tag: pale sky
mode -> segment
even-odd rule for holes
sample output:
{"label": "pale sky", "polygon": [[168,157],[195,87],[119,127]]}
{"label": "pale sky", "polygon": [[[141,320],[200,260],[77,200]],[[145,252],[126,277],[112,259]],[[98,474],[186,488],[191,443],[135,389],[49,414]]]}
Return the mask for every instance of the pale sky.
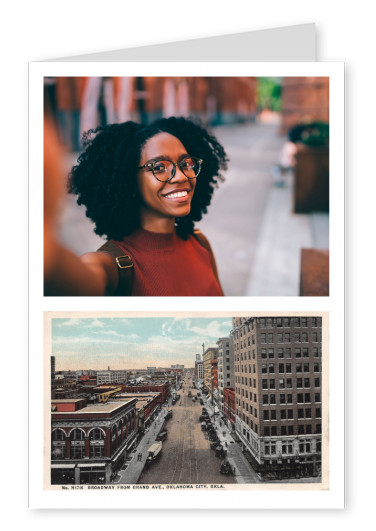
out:
{"label": "pale sky", "polygon": [[219,337],[228,337],[232,326],[232,317],[224,318],[177,318],[169,317],[115,318],[52,318],[52,353],[56,358],[56,370],[75,370],[84,369],[103,370],[110,366],[111,369],[140,369],[148,366],[169,367],[173,364],[183,364],[187,367],[193,367],[196,353],[202,354],[202,345],[215,347]]}

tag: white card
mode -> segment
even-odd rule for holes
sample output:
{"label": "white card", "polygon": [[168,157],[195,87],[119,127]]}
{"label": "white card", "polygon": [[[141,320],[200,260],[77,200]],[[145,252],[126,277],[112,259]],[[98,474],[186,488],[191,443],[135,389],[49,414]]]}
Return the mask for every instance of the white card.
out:
{"label": "white card", "polygon": [[[343,304],[344,193],[343,178],[343,65],[339,63],[316,63],[314,24],[305,25],[162,45],[58,59],[30,64],[29,89],[30,145],[30,233],[33,245],[30,255],[30,333],[30,410],[31,420],[30,455],[36,456],[30,462],[30,505],[34,508],[216,508],[337,508],[343,506]],[[256,240],[252,274],[243,285],[241,294],[230,282],[236,266],[248,257],[241,245],[233,252],[229,250],[236,237],[217,238],[214,229],[202,222],[205,232],[210,236],[221,272],[228,278],[229,294],[225,298],[195,297],[135,297],[131,299],[104,297],[77,297],[43,296],[43,240],[41,228],[43,224],[43,151],[43,82],[46,77],[73,77],[132,79],[142,76],[150,78],[227,78],[325,79],[331,86],[327,96],[328,118],[330,125],[330,215],[313,219],[310,214],[302,217],[286,210],[290,222],[283,226],[277,206],[293,197],[292,192],[285,197],[286,186],[271,181]],[[160,315],[164,312],[180,318],[187,311],[192,318],[207,315],[264,315],[268,312],[278,315],[325,315],[325,338],[322,343],[325,354],[325,418],[330,420],[330,430],[324,433],[327,441],[325,478],[320,487],[308,481],[294,486],[270,482],[259,488],[235,487],[222,493],[213,487],[192,492],[190,488],[180,489],[142,490],[134,487],[126,492],[113,488],[90,489],[87,484],[64,488],[48,483],[51,463],[50,432],[51,428],[49,356],[56,355],[50,330],[50,318],[103,318],[108,316],[126,318],[144,315],[146,310],[149,317]],[[294,273],[295,283],[289,292],[276,290],[284,281],[268,282],[276,273],[271,267],[281,255],[270,255],[271,248],[276,249],[279,242],[270,243],[275,232],[281,240],[284,235],[276,230],[280,227],[303,235],[298,247],[310,246],[311,240],[306,238],[307,225],[318,223],[312,230],[321,233],[321,247],[329,247],[329,233],[336,236],[330,240],[330,292],[323,296],[299,296],[296,261],[284,267]],[[276,114],[256,112],[259,133],[269,126]],[[220,125],[214,123],[214,131],[224,132],[233,118],[222,112]],[[270,174],[264,168],[265,179],[273,179],[273,168],[279,160],[270,160]],[[234,257],[225,267],[219,258],[222,254]],[[245,114],[245,126],[247,132],[253,128],[249,115]],[[242,174],[240,168],[229,176],[228,182]],[[239,133],[242,126],[240,119],[234,126]],[[337,370],[335,380],[331,368],[335,365]],[[87,245],[97,243],[88,236]],[[234,155],[237,149],[236,141],[231,148]],[[94,249],[74,249],[78,253]],[[236,112],[245,112],[241,104]],[[298,225],[289,223],[298,218]],[[76,229],[84,219],[79,218]]]}

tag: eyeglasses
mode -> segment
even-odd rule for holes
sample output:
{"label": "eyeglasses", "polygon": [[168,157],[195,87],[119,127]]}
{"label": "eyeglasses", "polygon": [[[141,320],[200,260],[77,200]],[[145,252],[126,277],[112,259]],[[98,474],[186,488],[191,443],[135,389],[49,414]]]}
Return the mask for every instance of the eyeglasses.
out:
{"label": "eyeglasses", "polygon": [[195,157],[186,157],[178,163],[175,163],[167,159],[165,160],[160,160],[149,162],[137,169],[143,169],[147,168],[154,173],[153,174],[156,179],[161,182],[167,182],[175,177],[177,165],[188,179],[195,179],[199,174],[201,169],[202,159]]}

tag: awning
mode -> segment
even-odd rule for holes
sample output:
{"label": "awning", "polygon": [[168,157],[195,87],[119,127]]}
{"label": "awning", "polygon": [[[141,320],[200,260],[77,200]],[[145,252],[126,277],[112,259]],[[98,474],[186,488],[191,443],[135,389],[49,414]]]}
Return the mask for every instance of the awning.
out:
{"label": "awning", "polygon": [[106,463],[83,463],[76,465],[80,468],[86,468],[97,467],[97,468],[101,467],[105,467],[106,465]]}
{"label": "awning", "polygon": [[74,469],[76,465],[74,464],[51,464],[51,469]]}
{"label": "awning", "polygon": [[135,433],[131,440],[128,443],[126,447],[126,451],[127,449],[128,451],[135,442],[137,437],[137,433]]}

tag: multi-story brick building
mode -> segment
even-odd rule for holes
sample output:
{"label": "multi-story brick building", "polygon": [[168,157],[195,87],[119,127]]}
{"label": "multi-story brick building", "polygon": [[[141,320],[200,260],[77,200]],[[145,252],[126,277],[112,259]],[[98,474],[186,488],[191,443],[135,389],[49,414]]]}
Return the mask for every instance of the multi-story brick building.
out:
{"label": "multi-story brick building", "polygon": [[154,392],[161,393],[161,397],[162,403],[166,401],[169,395],[170,390],[170,386],[168,381],[152,381],[149,383],[138,383],[131,385],[123,385],[122,390],[128,393],[143,393]]}
{"label": "multi-story brick building", "polygon": [[63,398],[71,396],[75,396],[76,392],[76,377],[71,373],[69,377],[62,373],[55,373],[55,378],[51,379],[51,398]]}
{"label": "multi-story brick building", "polygon": [[162,401],[162,397],[161,393],[152,392],[148,393],[121,393],[118,398],[123,399],[131,399],[133,398],[137,400],[136,406],[137,420],[137,428],[139,432],[143,433],[150,424],[155,417],[161,407]]}
{"label": "multi-story brick building", "polygon": [[218,353],[218,348],[214,347],[208,347],[203,354],[203,361],[204,383],[204,390],[210,395],[210,399],[212,399],[212,360],[217,359]]}
{"label": "multi-story brick building", "polygon": [[97,402],[90,404],[84,399],[51,400],[51,484],[76,484],[109,483],[112,475],[117,471],[136,442],[137,431],[136,420],[136,406],[137,400],[133,398],[126,398],[122,400],[115,399],[102,403]]}
{"label": "multi-story brick building", "polygon": [[329,77],[295,77],[285,76],[282,82],[282,114],[281,131],[284,135],[291,127],[301,123],[307,123],[316,121],[329,122]]}
{"label": "multi-story brick building", "polygon": [[221,338],[217,341],[218,349],[218,405],[220,410],[224,413],[224,387],[234,388],[234,364],[233,341],[233,337],[229,338]]}
{"label": "multi-story brick building", "polygon": [[285,317],[283,316],[267,317],[233,318],[235,383],[236,431],[257,470],[277,475],[317,474],[321,466],[322,396],[322,317],[308,316]]}

